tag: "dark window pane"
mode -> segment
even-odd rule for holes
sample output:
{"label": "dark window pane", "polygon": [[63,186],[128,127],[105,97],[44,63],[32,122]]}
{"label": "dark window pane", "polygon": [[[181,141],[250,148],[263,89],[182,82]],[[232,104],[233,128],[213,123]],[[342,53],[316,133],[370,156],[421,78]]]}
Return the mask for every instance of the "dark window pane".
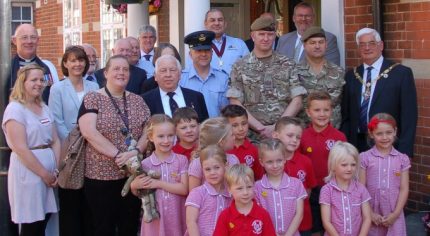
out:
{"label": "dark window pane", "polygon": [[22,19],[25,20],[31,21],[31,7],[22,7]]}
{"label": "dark window pane", "polygon": [[12,20],[21,20],[21,7],[12,7]]}

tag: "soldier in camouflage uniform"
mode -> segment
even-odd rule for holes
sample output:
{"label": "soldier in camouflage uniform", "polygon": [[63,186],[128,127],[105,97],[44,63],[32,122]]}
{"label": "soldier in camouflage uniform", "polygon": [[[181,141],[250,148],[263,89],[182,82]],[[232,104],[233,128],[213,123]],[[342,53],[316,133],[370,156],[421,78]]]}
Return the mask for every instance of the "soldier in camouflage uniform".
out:
{"label": "soldier in camouflage uniform", "polygon": [[[292,72],[292,78],[300,81],[303,87],[307,90],[308,94],[318,90],[328,92],[331,97],[333,104],[333,110],[331,122],[334,127],[338,129],[340,128],[341,120],[341,112],[340,107],[342,90],[345,83],[344,78],[344,70],[335,64],[326,60],[324,56],[327,46],[324,30],[319,27],[312,27],[305,31],[302,37],[306,59],[301,63],[296,65]],[[305,95],[303,99],[304,109],[302,109],[298,115],[298,117],[302,118],[307,125],[310,121],[304,110],[307,108],[307,95]]]}
{"label": "soldier in camouflage uniform", "polygon": [[275,38],[275,24],[271,19],[263,18],[257,18],[251,26],[252,31],[251,36],[255,44],[254,50],[250,54],[239,60],[234,64],[230,75],[231,79],[231,83],[227,95],[231,103],[243,106],[247,109],[249,116],[249,123],[254,133],[249,137],[255,142],[264,137],[271,137],[274,125],[279,118],[283,116],[295,116],[302,108],[302,97],[306,92],[297,79],[291,79],[290,74],[295,64],[294,60],[289,59],[285,56],[278,54],[272,50],[272,45]]}

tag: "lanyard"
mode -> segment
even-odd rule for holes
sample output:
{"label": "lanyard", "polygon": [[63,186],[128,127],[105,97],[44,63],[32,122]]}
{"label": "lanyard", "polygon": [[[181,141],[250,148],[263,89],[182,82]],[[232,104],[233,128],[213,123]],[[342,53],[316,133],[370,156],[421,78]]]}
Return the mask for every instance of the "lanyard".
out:
{"label": "lanyard", "polygon": [[105,91],[106,93],[109,97],[111,101],[111,102],[117,111],[117,112],[119,115],[125,126],[125,128],[122,128],[121,131],[122,134],[125,135],[129,136],[129,123],[127,107],[126,94],[125,90],[123,93],[124,111],[124,113],[122,113],[118,105],[111,94],[107,88],[108,87],[105,87]]}

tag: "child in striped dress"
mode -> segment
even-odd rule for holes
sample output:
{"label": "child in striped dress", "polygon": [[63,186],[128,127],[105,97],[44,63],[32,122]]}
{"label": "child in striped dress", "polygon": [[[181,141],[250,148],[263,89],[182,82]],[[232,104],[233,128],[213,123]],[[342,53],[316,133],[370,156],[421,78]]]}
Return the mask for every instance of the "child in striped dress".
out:
{"label": "child in striped dress", "polygon": [[204,178],[205,178],[204,184],[191,190],[185,204],[186,208],[186,214],[187,230],[186,235],[195,236],[193,235],[208,236],[212,236],[218,218],[221,212],[230,205],[231,200],[231,196],[225,184],[224,177],[227,159],[224,150],[216,145],[210,145],[200,151],[200,161],[202,166]]}
{"label": "child in striped dress", "polygon": [[396,133],[397,129],[395,120],[391,115],[384,113],[379,113],[374,115],[368,124],[368,130],[369,136],[375,143],[374,147],[367,151],[360,154],[361,163],[360,180],[367,188],[372,198],[370,204],[372,211],[372,225],[368,235],[373,236],[384,236],[389,235],[406,236],[406,225],[403,210],[408,197],[409,185],[409,175],[410,161],[407,155],[401,153],[394,148],[393,144],[396,138]]}
{"label": "child in striped dress", "polygon": [[320,197],[321,213],[323,224],[325,231],[325,236],[332,236],[336,235],[341,236],[367,236],[371,223],[371,212],[369,204],[370,196],[364,185],[358,182],[358,171],[356,167],[358,164],[358,151],[354,146],[346,142],[338,141],[332,148],[329,154],[328,166],[329,174],[325,179],[327,184],[321,188]]}

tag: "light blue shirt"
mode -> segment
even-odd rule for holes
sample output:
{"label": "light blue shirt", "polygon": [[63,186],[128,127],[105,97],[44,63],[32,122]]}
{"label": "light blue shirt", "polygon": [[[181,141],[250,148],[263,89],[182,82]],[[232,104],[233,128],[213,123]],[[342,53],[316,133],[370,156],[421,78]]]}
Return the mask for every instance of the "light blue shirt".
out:
{"label": "light blue shirt", "polygon": [[228,88],[228,84],[229,78],[227,74],[211,67],[207,78],[202,78],[198,75],[193,66],[190,66],[182,71],[181,81],[179,82],[180,86],[197,91],[203,94],[208,111],[209,117],[216,117],[220,115],[220,110],[229,103],[226,97],[226,92]]}
{"label": "light blue shirt", "polygon": [[152,61],[153,60],[148,61],[143,57],[141,58],[140,58],[136,66],[146,71],[147,75],[147,79],[151,78],[154,74],[155,69],[153,64]]}

